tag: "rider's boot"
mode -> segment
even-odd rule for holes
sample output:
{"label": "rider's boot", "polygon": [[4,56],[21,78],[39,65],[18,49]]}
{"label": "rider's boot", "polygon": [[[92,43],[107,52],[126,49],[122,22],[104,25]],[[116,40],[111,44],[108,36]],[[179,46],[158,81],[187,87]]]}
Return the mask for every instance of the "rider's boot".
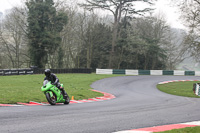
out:
{"label": "rider's boot", "polygon": [[64,96],[63,94],[64,98],[67,98],[67,95],[64,89],[63,88],[63,92]]}
{"label": "rider's boot", "polygon": [[60,86],[60,89],[65,99],[67,96],[67,95],[63,87]]}

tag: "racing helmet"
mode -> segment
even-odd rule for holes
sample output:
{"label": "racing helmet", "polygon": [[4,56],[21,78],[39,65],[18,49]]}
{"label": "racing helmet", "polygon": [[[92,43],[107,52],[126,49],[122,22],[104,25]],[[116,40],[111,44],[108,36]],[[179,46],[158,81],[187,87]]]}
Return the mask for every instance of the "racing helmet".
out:
{"label": "racing helmet", "polygon": [[51,73],[50,69],[45,69],[45,76],[49,77]]}

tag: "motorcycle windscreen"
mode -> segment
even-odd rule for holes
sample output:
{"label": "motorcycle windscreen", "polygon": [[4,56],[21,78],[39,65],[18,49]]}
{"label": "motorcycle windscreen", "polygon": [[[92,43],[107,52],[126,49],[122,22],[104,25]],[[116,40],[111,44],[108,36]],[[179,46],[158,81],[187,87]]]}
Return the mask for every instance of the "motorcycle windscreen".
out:
{"label": "motorcycle windscreen", "polygon": [[48,80],[44,80],[43,85],[44,87],[49,81]]}

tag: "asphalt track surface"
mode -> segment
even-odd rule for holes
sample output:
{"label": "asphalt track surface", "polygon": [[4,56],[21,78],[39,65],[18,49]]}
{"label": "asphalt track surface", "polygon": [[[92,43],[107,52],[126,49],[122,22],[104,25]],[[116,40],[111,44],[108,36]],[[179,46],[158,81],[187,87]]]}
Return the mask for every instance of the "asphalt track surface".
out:
{"label": "asphalt track surface", "polygon": [[[124,76],[120,77],[109,78],[97,81],[91,85],[94,89],[112,94],[116,96],[115,99],[98,102],[65,105],[47,106],[33,106],[11,107],[0,107],[0,133],[51,133],[55,132],[74,133],[110,133],[118,131],[163,125],[180,123],[200,120],[200,99],[196,98],[190,98],[172,95],[161,92],[155,87],[159,82],[171,80],[200,80],[200,77],[188,76]],[[192,92],[192,85],[191,90]]]}

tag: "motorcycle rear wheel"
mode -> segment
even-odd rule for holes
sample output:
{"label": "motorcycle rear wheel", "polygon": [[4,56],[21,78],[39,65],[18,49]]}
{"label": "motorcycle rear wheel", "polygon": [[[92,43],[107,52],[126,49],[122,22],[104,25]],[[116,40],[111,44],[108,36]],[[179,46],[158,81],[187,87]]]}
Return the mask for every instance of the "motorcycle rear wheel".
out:
{"label": "motorcycle rear wheel", "polygon": [[48,102],[52,105],[56,105],[56,98],[55,94],[53,94],[53,98],[52,96],[51,98],[49,93],[47,93],[45,94]]}

